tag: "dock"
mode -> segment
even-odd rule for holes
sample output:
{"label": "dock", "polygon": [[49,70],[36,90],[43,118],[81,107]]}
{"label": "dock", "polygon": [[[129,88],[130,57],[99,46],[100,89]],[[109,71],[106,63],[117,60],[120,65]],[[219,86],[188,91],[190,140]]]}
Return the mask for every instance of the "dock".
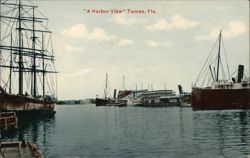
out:
{"label": "dock", "polygon": [[1,130],[8,130],[10,128],[17,128],[17,126],[18,120],[15,112],[1,112],[0,115],[0,126]]}

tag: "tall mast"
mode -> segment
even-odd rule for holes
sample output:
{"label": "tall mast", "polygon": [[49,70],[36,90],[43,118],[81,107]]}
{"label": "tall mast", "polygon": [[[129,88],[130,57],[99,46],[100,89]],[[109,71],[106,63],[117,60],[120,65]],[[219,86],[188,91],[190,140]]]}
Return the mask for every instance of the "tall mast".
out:
{"label": "tall mast", "polygon": [[21,0],[19,0],[18,13],[18,22],[19,26],[18,31],[19,40],[18,38],[19,42],[18,41],[19,45],[18,52],[19,59],[18,63],[19,67],[18,66],[19,72],[19,94],[22,95],[23,93],[23,63],[22,48],[22,30],[21,25],[22,27],[21,22]]}
{"label": "tall mast", "polygon": [[219,68],[220,58],[220,54],[221,40],[221,31],[220,29],[219,39],[219,43],[218,56],[217,66],[217,70],[216,81],[218,81],[219,77]]}
{"label": "tall mast", "polygon": [[105,86],[104,94],[105,96],[105,100],[107,97],[107,93],[108,79],[108,74],[106,72],[106,77]]}
{"label": "tall mast", "polygon": [[[24,81],[25,73],[29,74],[32,79],[29,81],[31,86],[30,85],[31,96],[38,96],[38,73],[42,73],[42,82],[43,86],[42,88],[44,97],[45,93],[45,79],[46,73],[58,73],[53,70],[46,71],[46,66],[45,62],[50,60],[53,64],[54,59],[54,55],[49,53],[51,52],[45,53],[46,43],[44,41],[46,37],[42,34],[43,41],[42,42],[42,50],[37,44],[37,38],[38,34],[43,33],[50,33],[52,32],[46,29],[48,28],[35,30],[39,28],[36,23],[43,23],[44,20],[49,20],[46,18],[40,18],[36,17],[35,8],[38,6],[30,5],[24,5],[22,1],[18,0],[17,4],[11,3],[6,3],[0,0],[0,46],[0,69],[8,67],[8,76],[9,82],[4,82],[8,84],[8,92],[13,94],[13,75],[16,71],[17,75],[17,84],[18,88],[16,93],[23,96],[26,91],[26,85]],[[5,45],[3,41],[2,36],[4,32],[5,26],[3,29],[2,25],[6,26],[6,34],[8,30],[10,33],[5,36],[9,37],[10,34],[10,43],[6,42],[10,45]],[[8,8],[14,8],[17,12],[17,16],[13,15],[14,11],[12,12],[6,11],[6,15],[1,15],[5,9],[1,5],[11,6]],[[8,63],[1,63],[2,53],[10,52],[10,58],[8,58]],[[17,35],[17,40],[16,42],[17,46],[14,45],[15,39],[13,35],[12,31],[16,31]],[[9,23],[1,23],[3,19],[9,19],[9,22],[13,23],[12,27]],[[1,83],[3,73],[4,72],[0,70],[0,86],[3,82]],[[38,61],[41,61],[42,67],[38,70]],[[24,62],[32,65],[29,67],[25,67]],[[24,22],[28,22],[28,25],[24,24]],[[18,64],[15,67],[14,62]],[[16,30],[12,30],[14,26]],[[17,61],[13,61],[15,57]],[[3,38],[6,39],[9,41],[9,38]]]}
{"label": "tall mast", "polygon": [[[13,93],[12,92],[12,70],[13,62],[12,57],[13,59],[12,54],[13,56],[12,50],[11,48],[10,53],[10,65],[9,78],[10,82],[9,80],[9,94]],[[10,45],[12,49],[12,36],[13,38],[12,33],[11,31],[11,39],[10,40],[11,42]]]}
{"label": "tall mast", "polygon": [[122,84],[123,88],[123,92],[125,89],[125,76],[123,74],[123,86]]}
{"label": "tall mast", "polygon": [[34,53],[33,58],[33,71],[32,69],[33,77],[33,93],[32,93],[34,97],[36,96],[37,88],[36,68],[36,55],[35,48],[36,50],[35,46],[36,42],[35,29],[35,6],[33,6],[33,28],[32,32],[33,34],[32,41],[33,55]]}
{"label": "tall mast", "polygon": [[42,79],[43,79],[42,83],[43,89],[42,87],[43,91],[42,94],[43,92],[43,99],[45,96],[45,70],[44,55],[44,36],[42,32],[42,71],[43,69],[42,75]]}
{"label": "tall mast", "polygon": [[[0,29],[1,27],[0,32],[0,48],[2,43],[2,38],[1,34],[2,30],[2,20],[1,15],[2,17],[1,12],[2,14],[1,6],[1,2],[2,4],[1,0],[0,1]],[[1,66],[2,58],[2,49],[0,49],[0,64]],[[2,77],[1,72],[2,74],[1,68],[0,66],[0,87],[1,85],[1,81]]]}

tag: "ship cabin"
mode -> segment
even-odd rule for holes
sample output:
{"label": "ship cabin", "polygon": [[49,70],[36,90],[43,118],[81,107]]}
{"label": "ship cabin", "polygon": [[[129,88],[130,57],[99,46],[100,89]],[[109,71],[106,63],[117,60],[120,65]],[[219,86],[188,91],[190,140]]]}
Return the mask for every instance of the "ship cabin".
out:
{"label": "ship cabin", "polygon": [[231,81],[225,80],[220,80],[217,82],[213,83],[213,86],[212,84],[211,89],[234,89],[245,88],[249,88],[250,86],[250,81],[241,81],[241,83],[235,83]]}
{"label": "ship cabin", "polygon": [[233,85],[234,85],[232,81],[224,80],[220,80],[218,81],[213,83],[211,87],[211,89],[232,89]]}

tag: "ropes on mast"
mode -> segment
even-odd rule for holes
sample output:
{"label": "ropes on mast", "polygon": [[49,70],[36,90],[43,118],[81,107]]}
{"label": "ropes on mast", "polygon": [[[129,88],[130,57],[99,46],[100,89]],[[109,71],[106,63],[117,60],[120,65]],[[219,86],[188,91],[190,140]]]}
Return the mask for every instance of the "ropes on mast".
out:
{"label": "ropes on mast", "polygon": [[[215,81],[218,81],[220,76],[224,79],[229,79],[230,77],[229,69],[226,51],[225,52],[225,47],[223,38],[219,36],[213,46],[201,69],[195,82],[194,86],[204,86],[206,82],[208,84],[206,85],[211,85],[214,81],[208,78],[210,77],[215,78]],[[223,43],[222,44],[222,50],[220,50],[220,43],[219,45],[218,56],[216,57],[214,57],[215,55],[214,51],[216,46],[218,43],[219,42]],[[225,61],[226,65],[228,77],[227,77],[223,64]],[[217,67],[217,71],[215,71],[215,67]],[[219,68],[221,73],[219,76]],[[213,73],[212,68],[213,66],[214,71]],[[222,56],[223,54],[224,56],[224,57]],[[224,59],[223,61],[221,60]],[[220,40],[221,38],[221,42]],[[210,70],[210,74],[209,72]]]}
{"label": "ropes on mast", "polygon": [[[52,32],[48,30],[48,19],[38,10],[33,9],[38,7],[34,5],[26,5],[24,1],[24,3],[19,3],[19,1],[12,1],[8,3],[9,0],[4,0],[4,3],[2,0],[0,5],[5,7],[1,10],[1,23],[5,27],[1,27],[0,40],[0,58],[3,53],[2,63],[0,61],[0,66],[4,71],[1,70],[1,73],[4,73],[5,77],[4,78],[0,75],[1,79],[0,80],[5,82],[9,80],[7,73],[12,73],[4,70],[12,69],[13,75],[13,84],[8,87],[18,87],[17,77],[14,81],[14,76],[18,77],[18,72],[23,74],[23,85],[20,85],[24,91],[30,92],[31,87],[34,91],[30,94],[39,94],[39,90],[41,93],[41,87],[39,82],[39,87],[35,88],[34,86],[37,85],[33,81],[35,77],[31,78],[31,73],[36,71],[37,77],[41,77],[41,73],[45,74],[49,73],[50,74],[45,76],[48,77],[47,83],[49,82],[47,87],[50,87],[50,92],[54,91],[56,86],[54,79],[57,79],[52,73],[57,73],[55,69],[54,60],[54,56],[52,38]],[[7,64],[5,63],[9,63],[10,58],[8,54],[12,51],[13,53],[13,66]],[[52,67],[46,70],[41,68],[42,63],[43,59],[47,65]],[[13,34],[13,46],[8,45],[9,43],[9,39],[11,34]],[[44,34],[45,41],[38,40],[41,38],[41,34]],[[32,46],[32,41],[37,37],[36,41]],[[23,59],[20,64],[20,52]],[[35,67],[33,62],[35,57],[36,60]],[[32,22],[35,23],[35,27],[32,27]],[[19,94],[22,94],[19,89]],[[15,90],[12,92],[17,93]],[[34,31],[36,33],[34,36]],[[29,37],[33,37],[33,39]],[[33,2],[30,3],[34,4]]]}

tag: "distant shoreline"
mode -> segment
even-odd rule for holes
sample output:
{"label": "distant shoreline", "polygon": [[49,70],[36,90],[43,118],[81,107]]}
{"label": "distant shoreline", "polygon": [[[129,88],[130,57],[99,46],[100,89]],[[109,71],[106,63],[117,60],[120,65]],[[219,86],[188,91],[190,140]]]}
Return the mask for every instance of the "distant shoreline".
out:
{"label": "distant shoreline", "polygon": [[95,99],[87,99],[83,100],[79,99],[77,100],[59,100],[57,101],[57,105],[71,105],[86,104],[94,104],[95,103]]}

